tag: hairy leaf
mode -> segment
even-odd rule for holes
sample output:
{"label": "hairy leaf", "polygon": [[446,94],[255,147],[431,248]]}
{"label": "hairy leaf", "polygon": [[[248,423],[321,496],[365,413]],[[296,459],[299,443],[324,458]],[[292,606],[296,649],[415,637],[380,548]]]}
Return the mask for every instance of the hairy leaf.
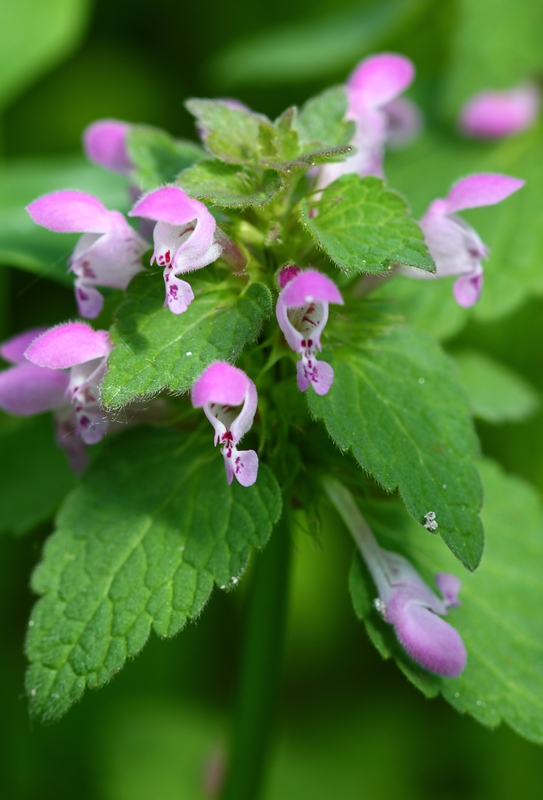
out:
{"label": "hairy leaf", "polygon": [[369,338],[356,347],[335,348],[332,362],[335,372],[334,383],[328,395],[321,397],[312,392],[308,396],[311,412],[324,422],[329,433],[340,448],[351,451],[359,464],[390,492],[397,488],[408,510],[422,526],[426,512],[435,512],[441,536],[455,555],[470,570],[477,568],[483,549],[483,531],[478,515],[482,501],[482,491],[475,463],[478,449],[465,398],[455,379],[452,365],[433,342],[423,334],[407,328],[398,327]]}
{"label": "hairy leaf", "polygon": [[142,650],[152,628],[159,636],[171,636],[201,612],[215,584],[225,589],[236,584],[247,564],[252,548],[262,548],[281,512],[280,490],[271,472],[262,464],[254,487],[227,486],[222,457],[213,447],[213,434],[188,436],[169,430],[142,429],[110,442],[108,452],[96,461],[76,490],[67,499],[59,515],[55,534],[47,542],[43,560],[33,576],[33,587],[42,597],[32,612],[26,649],[31,662],[26,683],[32,712],[45,720],[58,719],[83,693],[85,688],[102,686],[120,670],[127,659]]}
{"label": "hairy leaf", "polygon": [[186,169],[204,157],[205,153],[199,145],[187,140],[177,140],[162,130],[146,126],[131,126],[127,138],[128,152],[135,167],[133,178],[139,187],[145,191],[149,191],[164,183],[173,182],[182,170]]}
{"label": "hairy leaf", "polygon": [[435,270],[424,241],[422,231],[415,221],[409,218],[407,204],[398,194],[386,189],[382,180],[374,177],[361,178],[353,173],[341,177],[325,188],[318,198],[301,202],[302,221],[318,244],[336,264],[348,274],[365,273],[384,273],[393,261],[430,271]]}
{"label": "hairy leaf", "polygon": [[205,160],[182,172],[178,179],[179,185],[192,197],[226,207],[264,206],[284,187],[281,178],[275,171],[266,170],[260,175],[243,166],[236,164],[229,164],[216,160]]}
{"label": "hairy leaf", "polygon": [[102,388],[102,401],[107,408],[118,408],[138,398],[152,396],[164,389],[177,393],[186,391],[209,364],[217,360],[235,361],[243,347],[257,336],[264,321],[271,313],[271,296],[267,287],[259,283],[251,284],[242,295],[211,281],[207,276],[189,276],[196,298],[182,315],[173,315],[164,305],[164,283],[148,273],[142,273],[132,281],[127,291],[127,299],[119,308],[111,336],[115,346],[109,358],[109,367]]}

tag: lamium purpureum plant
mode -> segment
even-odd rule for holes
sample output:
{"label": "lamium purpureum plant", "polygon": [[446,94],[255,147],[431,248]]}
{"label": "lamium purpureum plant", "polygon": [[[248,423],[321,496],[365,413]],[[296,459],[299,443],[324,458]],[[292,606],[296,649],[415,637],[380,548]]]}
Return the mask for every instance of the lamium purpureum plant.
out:
{"label": "lamium purpureum plant", "polygon": [[[143,646],[151,631],[170,637],[201,612],[215,585],[224,590],[237,584],[254,550],[260,550],[253,575],[253,595],[276,598],[251,618],[248,633],[260,646],[247,649],[234,744],[223,782],[223,797],[257,798],[279,670],[291,529],[302,522],[316,535],[315,519],[331,514],[352,536],[357,549],[349,581],[355,610],[382,656],[394,658],[408,678],[429,697],[440,693],[457,708],[492,726],[504,718],[517,728],[526,711],[513,679],[521,666],[504,658],[513,646],[514,624],[499,631],[496,664],[484,648],[493,619],[482,609],[489,584],[472,576],[483,555],[479,447],[455,366],[431,337],[419,331],[373,288],[411,278],[456,278],[449,302],[467,308],[479,300],[488,248],[458,211],[504,202],[524,181],[488,171],[461,177],[430,205],[420,224],[411,217],[406,201],[384,181],[386,143],[416,136],[422,115],[401,95],[414,79],[414,66],[402,55],[380,54],[361,61],[348,81],[271,120],[235,100],[188,100],[202,144],[175,140],[160,130],[113,120],[97,121],[83,135],[88,159],[127,178],[127,214],[105,207],[100,198],[69,187],[38,198],[27,207],[33,221],[55,232],[82,234],[69,260],[79,316],[98,322],[71,321],[19,334],[2,345],[2,356],[9,364],[0,376],[0,407],[15,415],[54,413],[58,442],[82,477],[65,499],[32,584],[40,598],[29,622],[27,687],[32,713],[47,721],[59,718],[88,688],[106,684]],[[492,491],[493,476],[483,464],[483,475]],[[536,656],[525,644],[524,665]]]}

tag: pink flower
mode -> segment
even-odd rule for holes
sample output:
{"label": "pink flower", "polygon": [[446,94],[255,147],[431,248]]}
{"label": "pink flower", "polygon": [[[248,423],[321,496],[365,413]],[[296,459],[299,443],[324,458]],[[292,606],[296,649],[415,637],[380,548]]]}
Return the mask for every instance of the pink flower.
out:
{"label": "pink flower", "polygon": [[106,369],[106,360],[111,348],[107,332],[93,330],[84,323],[67,323],[48,330],[36,329],[18,335],[3,344],[0,350],[2,357],[14,365],[0,374],[0,407],[13,414],[24,416],[50,411],[55,411],[58,444],[66,450],[75,471],[81,472],[86,464],[84,444],[92,444],[103,438],[109,423],[99,405],[99,387]]}
{"label": "pink flower", "polygon": [[89,125],[83,133],[83,145],[85,153],[89,160],[105,168],[127,176],[133,171],[133,164],[129,155],[126,141],[131,125],[126,122],[110,119],[96,121]]}
{"label": "pink flower", "polygon": [[326,276],[314,270],[300,270],[291,266],[285,268],[279,276],[279,284],[283,287],[277,300],[276,313],[278,323],[289,345],[301,358],[297,365],[297,381],[299,389],[304,392],[311,384],[317,394],[324,395],[329,391],[334,379],[333,368],[325,362],[317,360],[315,354],[321,347],[320,337],[328,319],[329,303],[343,304],[343,300],[335,284]]}
{"label": "pink flower", "polygon": [[149,246],[127,222],[121,213],[107,210],[96,197],[82,192],[69,190],[55,192],[38,198],[26,208],[35,223],[57,232],[83,232],[70,259],[70,269],[76,275],[75,290],[79,313],[84,317],[93,318],[98,316],[103,306],[103,296],[93,287],[102,286],[125,289],[133,276],[142,270],[141,257]]}
{"label": "pink flower", "polygon": [[[348,98],[348,110],[345,118],[355,122],[355,133],[351,143],[355,149],[354,153],[341,162],[327,164],[320,168],[317,183],[317,188],[323,188],[340,176],[347,173],[357,173],[361,176],[372,175],[382,177],[385,142],[391,133],[390,118],[394,113],[394,106],[390,105],[412,82],[414,75],[414,67],[411,61],[402,55],[384,53],[365,58],[355,69],[345,84]],[[400,124],[408,133],[419,124],[418,120],[406,118],[405,108],[400,107],[398,112],[402,118]],[[390,115],[387,110],[392,108]]]}
{"label": "pink flower", "polygon": [[539,113],[540,103],[540,90],[535,84],[525,84],[509,90],[497,91],[484,91],[473,96],[463,107],[460,113],[459,128],[465,135],[477,138],[502,138],[526,129],[534,123]]}
{"label": "pink flower", "polygon": [[215,261],[222,254],[221,232],[217,228],[213,217],[204,204],[191,198],[178,187],[168,186],[153,191],[138,201],[129,215],[147,218],[156,221],[154,232],[154,251],[151,262],[163,267],[166,292],[165,304],[176,314],[183,313],[194,298],[192,288],[186,281],[180,280],[177,276],[206,266]]}
{"label": "pink flower", "polygon": [[457,216],[456,212],[466,209],[495,204],[502,201],[525,184],[523,180],[494,173],[484,173],[467,177],[454,184],[447,198],[433,201],[420,223],[430,253],[435,262],[436,268],[435,275],[419,269],[402,266],[398,268],[398,273],[421,279],[459,275],[453,287],[454,296],[458,304],[464,307],[469,307],[479,300],[483,282],[483,271],[482,260],[488,256],[488,250],[474,229],[463,220]]}
{"label": "pink flower", "polygon": [[215,433],[214,444],[221,442],[228,484],[231,485],[234,475],[241,485],[248,487],[256,482],[258,470],[258,457],[255,451],[239,451],[236,446],[252,425],[257,405],[257,391],[254,384],[243,371],[224,362],[216,362],[208,367],[192,387],[192,402],[194,407],[203,407],[205,414],[213,426]]}

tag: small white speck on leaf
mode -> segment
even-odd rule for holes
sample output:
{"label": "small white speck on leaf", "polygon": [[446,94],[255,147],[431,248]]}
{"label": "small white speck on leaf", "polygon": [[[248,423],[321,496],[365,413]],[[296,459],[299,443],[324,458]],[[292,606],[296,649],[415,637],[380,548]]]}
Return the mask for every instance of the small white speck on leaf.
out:
{"label": "small white speck on leaf", "polygon": [[425,383],[425,379],[422,377],[420,377],[418,381],[419,383],[419,384],[423,385]]}
{"label": "small white speck on leaf", "polygon": [[424,516],[425,521],[424,526],[426,529],[432,532],[436,531],[439,526],[436,520],[436,514],[432,511],[428,511]]}
{"label": "small white speck on leaf", "polygon": [[187,356],[191,356],[192,355],[192,351],[187,351],[185,355]]}
{"label": "small white speck on leaf", "polygon": [[30,693],[33,697],[36,695],[37,691],[36,689],[32,689]]}
{"label": "small white speck on leaf", "polygon": [[444,490],[445,489],[447,488],[447,484],[443,484],[442,486]]}
{"label": "small white speck on leaf", "polygon": [[28,624],[29,627],[33,627],[34,623],[33,619],[32,621],[31,619]]}
{"label": "small white speck on leaf", "polygon": [[385,613],[386,609],[385,604],[380,598],[376,598],[374,601],[374,606],[380,615],[384,618],[385,618]]}
{"label": "small white speck on leaf", "polygon": [[460,693],[459,692],[455,692],[455,694],[454,695],[457,700],[460,696]]}

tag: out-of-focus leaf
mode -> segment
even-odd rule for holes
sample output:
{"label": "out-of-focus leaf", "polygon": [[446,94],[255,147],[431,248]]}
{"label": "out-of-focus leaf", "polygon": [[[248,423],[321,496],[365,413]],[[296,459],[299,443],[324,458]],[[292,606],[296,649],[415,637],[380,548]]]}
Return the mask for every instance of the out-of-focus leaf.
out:
{"label": "out-of-focus leaf", "polygon": [[540,396],[522,377],[506,366],[480,352],[466,351],[453,354],[459,370],[459,378],[468,398],[474,415],[488,422],[497,423],[519,421],[533,414],[540,406]]}
{"label": "out-of-focus leaf", "polygon": [[0,264],[19,267],[33,273],[70,285],[74,278],[67,274],[67,262],[77,240],[77,235],[55,233],[35,224],[25,210],[25,206],[40,195],[61,189],[76,189],[96,195],[106,207],[122,210],[128,206],[129,200],[126,190],[126,180],[117,174],[108,172],[88,163],[81,156],[61,159],[22,159],[13,161],[8,165],[0,165]]}
{"label": "out-of-focus leaf", "polygon": [[50,517],[66,494],[74,486],[75,478],[69,467],[66,455],[55,442],[54,426],[50,415],[41,415],[30,418],[15,418],[1,413],[0,424],[0,533],[23,534]]}
{"label": "out-of-focus leaf", "polygon": [[15,2],[5,1],[0,4],[0,108],[7,104],[39,76],[63,60],[76,46],[84,30],[87,21],[90,4],[89,0],[20,0]]}
{"label": "out-of-focus leaf", "polygon": [[382,41],[408,25],[428,6],[428,0],[388,0],[388,2],[370,3],[364,9],[335,14],[321,19],[308,19],[264,32],[233,43],[217,53],[209,63],[208,69],[215,83],[226,88],[240,84],[269,84],[298,82],[302,80],[319,79],[342,70],[350,70],[359,58],[379,48]]}

